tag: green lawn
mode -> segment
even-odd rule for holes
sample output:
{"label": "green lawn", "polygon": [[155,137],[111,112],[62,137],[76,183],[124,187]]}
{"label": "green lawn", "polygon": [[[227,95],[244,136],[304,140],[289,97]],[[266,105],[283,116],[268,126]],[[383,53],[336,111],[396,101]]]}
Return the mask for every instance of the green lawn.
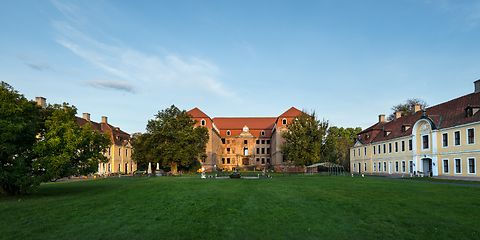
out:
{"label": "green lawn", "polygon": [[320,239],[480,239],[480,185],[458,186],[421,181],[401,180],[378,178],[311,176],[287,176],[260,180],[228,179],[222,180],[202,179],[190,177],[126,178],[94,180],[78,182],[43,184],[37,193],[22,197],[0,197],[0,239]]}

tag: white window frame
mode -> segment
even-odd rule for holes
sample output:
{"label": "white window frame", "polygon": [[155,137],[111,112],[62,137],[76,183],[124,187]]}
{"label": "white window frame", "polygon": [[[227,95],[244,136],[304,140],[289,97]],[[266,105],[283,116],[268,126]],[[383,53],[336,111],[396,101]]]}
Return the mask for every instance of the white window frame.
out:
{"label": "white window frame", "polygon": [[263,129],[261,132],[261,136],[265,136],[265,131]]}
{"label": "white window frame", "polygon": [[[461,131],[455,131],[454,134],[453,138],[454,144],[454,146],[459,146],[463,145],[461,143]],[[458,145],[456,144],[456,140],[455,133],[459,132],[457,133],[459,133],[459,144]]]}
{"label": "white window frame", "polygon": [[288,122],[286,118],[283,118],[282,120],[282,124],[285,125],[287,125]]}
{"label": "white window frame", "polygon": [[400,168],[399,161],[395,161],[395,171],[396,173],[400,172]]}
{"label": "white window frame", "polygon": [[206,120],[205,119],[201,119],[200,124],[202,126],[206,126]]}
{"label": "white window frame", "polygon": [[[431,143],[430,139],[430,135],[428,134],[424,134],[422,135],[421,136],[421,147],[422,151],[429,150],[430,148],[430,143]],[[425,136],[427,137],[428,141],[428,147],[426,148],[424,148],[424,140],[423,140]]]}
{"label": "white window frame", "polygon": [[405,173],[407,168],[406,161],[404,160],[400,161],[402,162],[402,167],[401,165],[402,173]]}
{"label": "white window frame", "polygon": [[378,162],[379,166],[378,167],[378,172],[382,172],[382,166],[381,162]]}
{"label": "white window frame", "polygon": [[364,162],[364,171],[367,172],[367,164],[368,163]]}
{"label": "white window frame", "polygon": [[[455,158],[454,161],[454,174],[462,174],[462,159],[460,158]],[[457,172],[456,163],[457,160],[459,160],[460,164],[460,172]]]}
{"label": "white window frame", "polygon": [[[448,148],[449,144],[449,139],[448,132],[446,133],[442,133],[442,140],[441,139],[442,143],[442,148]],[[444,143],[444,139],[443,141],[444,137],[443,136],[446,135],[447,137],[447,144],[445,147]]]}
{"label": "white window frame", "polygon": [[230,136],[231,135],[231,131],[229,130],[227,130],[226,133],[227,136]]}
{"label": "white window frame", "polygon": [[[467,173],[470,175],[476,175],[476,158],[474,157],[468,157],[467,160]],[[473,168],[474,172],[472,173],[470,173],[470,159],[473,159],[474,163],[474,170]]]}
{"label": "white window frame", "polygon": [[383,163],[383,172],[387,172],[387,163],[385,160]]}
{"label": "white window frame", "polygon": [[[476,136],[475,132],[475,128],[467,128],[466,131],[466,141],[467,145],[474,145],[475,143],[475,134]],[[471,143],[467,142],[469,141],[468,130],[469,130],[472,129],[473,131],[473,142]]]}
{"label": "white window frame", "polygon": [[[449,159],[447,158],[443,159],[442,160],[442,173],[445,174],[449,174],[450,172]],[[447,161],[448,169],[447,173],[445,170],[445,167],[444,162]]]}
{"label": "white window frame", "polygon": [[367,156],[367,147],[364,147],[364,156]]}

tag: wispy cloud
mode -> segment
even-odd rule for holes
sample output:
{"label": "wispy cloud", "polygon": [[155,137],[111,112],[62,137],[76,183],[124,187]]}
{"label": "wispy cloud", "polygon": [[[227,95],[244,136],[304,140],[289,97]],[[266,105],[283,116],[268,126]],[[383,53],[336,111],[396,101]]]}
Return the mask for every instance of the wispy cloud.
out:
{"label": "wispy cloud", "polygon": [[35,60],[28,56],[24,55],[17,55],[18,59],[20,60],[27,66],[34,70],[39,71],[51,70],[52,68],[49,64],[36,60]]}
{"label": "wispy cloud", "polygon": [[130,93],[134,93],[135,92],[135,88],[130,84],[126,82],[121,81],[107,80],[93,80],[91,81],[87,81],[86,84],[93,87],[103,89],[110,89],[128,92]]}
{"label": "wispy cloud", "polygon": [[[62,46],[81,58],[110,75],[115,79],[119,79],[124,83],[128,83],[132,85],[152,85],[159,84],[176,88],[179,87],[193,89],[202,89],[220,96],[237,98],[232,91],[228,90],[220,80],[221,72],[218,66],[211,62],[205,59],[193,56],[184,56],[173,53],[163,55],[140,51],[133,48],[124,46],[118,42],[112,43],[94,38],[86,32],[81,30],[77,19],[79,8],[75,6],[53,1],[53,5],[65,16],[66,20],[53,22],[53,26],[56,30],[58,34],[56,41]],[[125,88],[112,87],[114,84],[108,84],[110,88],[125,91]]]}

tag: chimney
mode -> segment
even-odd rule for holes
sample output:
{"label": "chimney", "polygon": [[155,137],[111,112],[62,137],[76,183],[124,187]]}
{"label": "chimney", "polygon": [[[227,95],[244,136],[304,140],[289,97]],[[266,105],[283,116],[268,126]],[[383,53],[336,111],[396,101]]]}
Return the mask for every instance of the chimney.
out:
{"label": "chimney", "polygon": [[86,121],[90,121],[90,113],[83,113],[83,119],[88,120]]}
{"label": "chimney", "polygon": [[480,78],[478,81],[477,79],[474,83],[474,89],[475,87],[474,93],[479,93],[480,91]]}
{"label": "chimney", "polygon": [[395,114],[395,119],[399,119],[402,115],[402,112],[400,111],[396,111]]}
{"label": "chimney", "polygon": [[379,115],[379,122],[385,122],[385,116],[386,115],[383,114]]}
{"label": "chimney", "polygon": [[108,123],[107,119],[108,119],[106,116],[102,116],[102,123]]}
{"label": "chimney", "polygon": [[43,108],[46,108],[46,98],[42,97],[36,97],[35,100],[37,105]]}
{"label": "chimney", "polygon": [[415,113],[421,110],[421,106],[417,104],[415,105],[414,106],[414,111]]}

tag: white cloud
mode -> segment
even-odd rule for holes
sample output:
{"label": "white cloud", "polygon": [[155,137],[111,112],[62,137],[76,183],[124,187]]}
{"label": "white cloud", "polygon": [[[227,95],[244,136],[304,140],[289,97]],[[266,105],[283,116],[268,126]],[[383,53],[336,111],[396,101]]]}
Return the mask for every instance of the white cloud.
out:
{"label": "white cloud", "polygon": [[[66,17],[67,21],[57,21],[52,23],[58,34],[56,41],[61,45],[76,55],[112,76],[116,79],[120,79],[124,82],[130,82],[136,85],[149,86],[161,84],[161,86],[179,87],[191,89],[198,89],[213,93],[219,96],[237,98],[233,92],[227,89],[220,80],[221,70],[213,63],[204,59],[192,56],[182,56],[178,54],[168,54],[162,55],[144,52],[116,43],[112,44],[104,42],[95,38],[80,30],[80,27],[75,27],[78,23],[77,19],[79,8],[54,1],[53,5]],[[126,89],[114,88],[121,90]]]}
{"label": "white cloud", "polygon": [[135,88],[130,84],[126,82],[122,81],[112,80],[90,80],[92,81],[87,81],[86,84],[96,88],[106,89],[110,89],[128,92],[130,93],[134,93],[135,92]]}

